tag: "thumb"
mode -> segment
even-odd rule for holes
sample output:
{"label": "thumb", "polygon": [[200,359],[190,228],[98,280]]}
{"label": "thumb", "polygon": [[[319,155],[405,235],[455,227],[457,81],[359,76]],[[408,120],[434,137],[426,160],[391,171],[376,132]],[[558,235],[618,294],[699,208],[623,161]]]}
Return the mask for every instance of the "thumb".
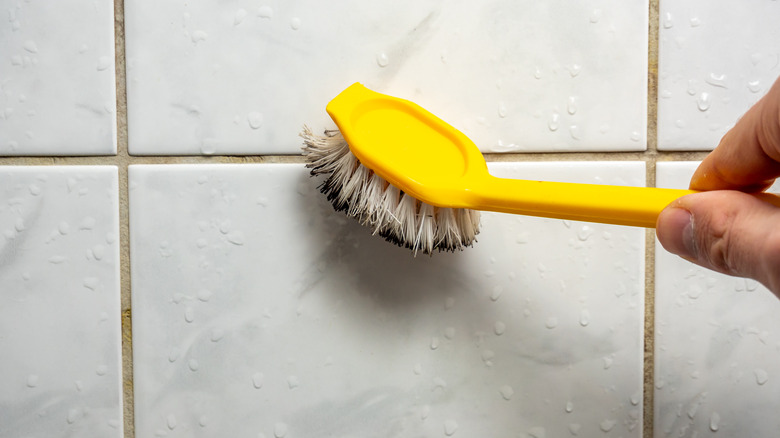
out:
{"label": "thumb", "polygon": [[780,297],[780,209],[751,195],[736,191],[714,191],[689,195],[678,199],[661,212],[658,218],[656,230],[658,239],[666,250],[704,267],[730,275],[752,278],[759,281]]}

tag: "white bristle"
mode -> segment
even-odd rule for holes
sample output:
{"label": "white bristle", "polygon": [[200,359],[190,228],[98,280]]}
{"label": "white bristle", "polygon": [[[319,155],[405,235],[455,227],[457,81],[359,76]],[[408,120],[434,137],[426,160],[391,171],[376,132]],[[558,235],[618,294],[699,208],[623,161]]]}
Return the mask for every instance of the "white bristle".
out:
{"label": "white bristle", "polygon": [[418,200],[389,183],[359,162],[349,149],[348,145],[338,130],[325,131],[325,136],[317,136],[305,125],[301,135],[305,144],[303,152],[312,176],[325,175],[326,179],[319,187],[335,209],[355,218],[363,225],[371,228],[373,232],[398,245],[411,249],[415,254],[419,251],[429,255],[435,250],[446,251],[460,250],[473,244],[479,231],[479,211],[466,209],[438,208]]}

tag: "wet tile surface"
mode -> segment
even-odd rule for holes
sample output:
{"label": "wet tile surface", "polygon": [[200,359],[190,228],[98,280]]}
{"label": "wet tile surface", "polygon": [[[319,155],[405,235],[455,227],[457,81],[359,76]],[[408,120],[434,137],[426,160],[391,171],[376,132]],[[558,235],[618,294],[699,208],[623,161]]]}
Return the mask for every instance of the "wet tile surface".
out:
{"label": "wet tile surface", "polygon": [[[780,323],[777,318],[780,308],[780,303],[774,295],[755,281],[725,276],[700,268],[669,253],[656,243],[655,340],[655,437],[704,436],[711,435],[769,437],[776,435],[780,422],[775,414],[780,382],[776,371],[780,368]],[[657,183],[658,187],[685,188],[698,163],[688,162],[657,163]]]}
{"label": "wet tile surface", "polygon": [[[409,250],[393,246],[331,208],[301,164],[140,166],[130,166],[130,208],[136,435],[141,436],[515,436],[642,436],[642,368],[644,288],[644,231],[640,229],[485,213],[478,243],[463,252],[413,257]],[[491,163],[491,170],[498,176],[636,185],[644,184],[644,163]]]}
{"label": "wet tile surface", "polygon": [[118,209],[117,169],[113,166],[27,167],[2,166],[0,172],[0,306],[0,437],[122,437],[120,339]]}
{"label": "wet tile surface", "polygon": [[561,0],[543,2],[499,0],[443,3],[410,0],[373,2],[268,1],[204,2],[134,0],[125,2],[128,90],[129,146],[131,154],[214,154],[299,153],[300,143],[297,135],[305,123],[318,130],[333,126],[324,110],[326,103],[353,82],[362,82],[374,90],[413,100],[461,130],[485,151],[584,151],[645,150],[646,144],[648,0],[592,0],[574,3]]}
{"label": "wet tile surface", "polygon": [[658,148],[664,150],[711,150],[716,146],[722,136],[750,106],[766,93],[780,73],[780,29],[777,25],[777,19],[780,15],[780,2],[759,0],[713,2],[706,0],[660,0],[659,53]]}
{"label": "wet tile surface", "polygon": [[47,2],[0,0],[0,10],[3,17],[0,29],[0,155],[107,155],[116,153],[116,109],[114,63],[114,25],[113,2],[109,0],[62,0]]}

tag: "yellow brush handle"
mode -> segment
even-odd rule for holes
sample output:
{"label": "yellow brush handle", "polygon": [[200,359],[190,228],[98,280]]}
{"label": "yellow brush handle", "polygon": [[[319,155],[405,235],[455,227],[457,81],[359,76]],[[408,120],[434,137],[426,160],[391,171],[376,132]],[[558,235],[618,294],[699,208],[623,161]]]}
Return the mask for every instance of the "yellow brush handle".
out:
{"label": "yellow brush handle", "polygon": [[[689,190],[566,183],[507,179],[487,176],[475,182],[470,189],[473,203],[480,209],[507,213],[612,224],[654,228],[659,213],[673,201],[683,196],[698,192]],[[765,201],[780,207],[780,197],[772,194],[761,193],[754,195]]]}

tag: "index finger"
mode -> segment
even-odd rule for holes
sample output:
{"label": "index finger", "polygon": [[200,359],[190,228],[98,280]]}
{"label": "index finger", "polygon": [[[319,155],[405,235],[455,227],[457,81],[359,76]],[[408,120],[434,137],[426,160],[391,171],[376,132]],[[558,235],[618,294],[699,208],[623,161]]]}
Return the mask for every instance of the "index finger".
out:
{"label": "index finger", "polygon": [[736,189],[749,192],[763,190],[770,186],[780,174],[780,79],[778,79],[766,95],[753,106],[746,113],[722,139],[716,149],[705,158],[692,177],[690,188],[696,190]]}

